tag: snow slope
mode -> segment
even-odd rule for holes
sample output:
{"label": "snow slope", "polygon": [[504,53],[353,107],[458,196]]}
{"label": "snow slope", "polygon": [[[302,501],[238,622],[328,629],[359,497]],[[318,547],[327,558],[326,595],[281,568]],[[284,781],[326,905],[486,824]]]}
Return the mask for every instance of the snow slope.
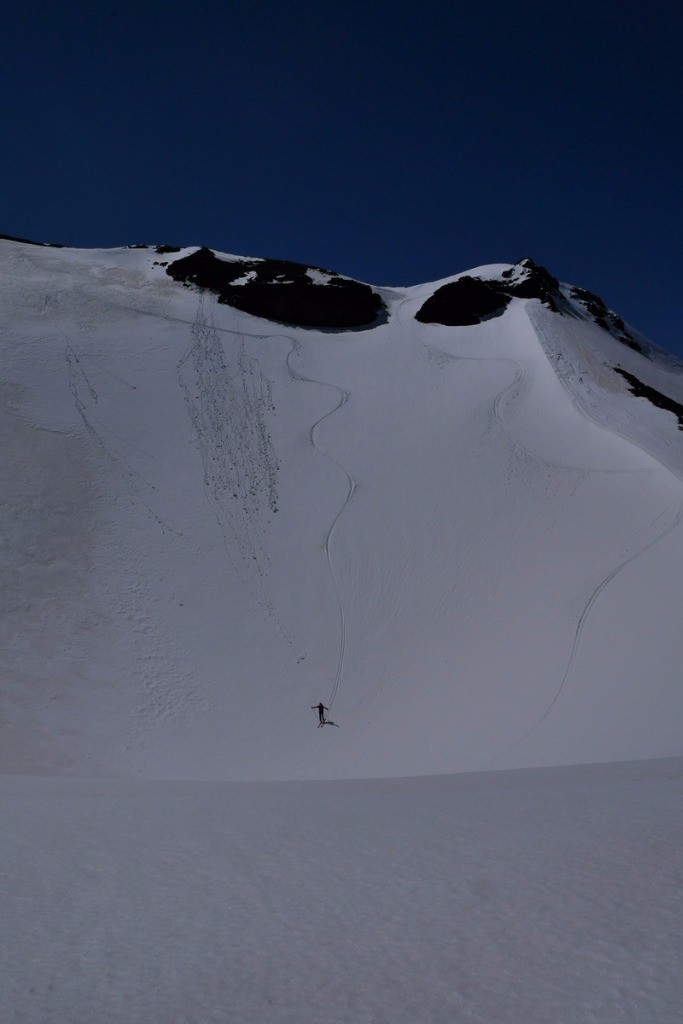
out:
{"label": "snow slope", "polygon": [[[681,368],[589,296],[541,275],[538,297],[528,297],[536,270],[497,264],[418,288],[376,288],[385,308],[372,324],[315,330],[255,317],[168,276],[167,267],[196,250],[74,251],[0,240],[0,426],[0,659],[0,1017],[9,1024],[444,1024],[678,1024],[683,1001],[681,928],[682,690],[679,684],[683,485],[678,410],[683,399]],[[289,311],[286,268],[249,259],[244,274],[231,265],[230,289],[251,288],[248,303]],[[427,300],[456,292],[492,308],[466,327],[417,320]],[[313,288],[345,288],[336,274],[294,270],[299,305]],[[333,294],[334,316],[360,322],[375,299],[356,287],[350,311]],[[317,701],[327,703],[339,728],[316,728]]]}
{"label": "snow slope", "polygon": [[199,1024],[551,1024],[679,1024],[683,988],[681,929],[683,762],[679,761],[394,780],[276,783],[172,783],[168,781],[10,778],[2,787],[1,862],[8,881],[2,919],[0,1013],[7,1024]]}
{"label": "snow slope", "polygon": [[[414,315],[440,284],[380,291],[389,315],[366,330],[320,330],[275,324],[219,303],[211,293],[170,279],[165,268],[175,258],[149,249],[78,251],[3,242],[2,468],[3,598],[3,770],[195,779],[310,779],[406,775],[679,755],[683,702],[680,615],[683,576],[681,438],[675,415],[631,394],[615,364],[683,398],[681,371],[651,348],[647,357],[613,339],[575,301],[562,316],[535,299],[513,298],[504,313],[467,328],[418,323]],[[327,703],[341,728],[316,730],[312,703]],[[469,272],[491,282],[512,269],[498,265]]]}

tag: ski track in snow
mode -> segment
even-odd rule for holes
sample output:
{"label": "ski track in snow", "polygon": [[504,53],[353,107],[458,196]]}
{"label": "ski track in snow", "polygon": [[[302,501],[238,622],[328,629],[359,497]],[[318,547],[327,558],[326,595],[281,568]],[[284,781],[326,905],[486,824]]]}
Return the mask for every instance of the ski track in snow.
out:
{"label": "ski track in snow", "polygon": [[[678,507],[673,519],[653,538],[640,549],[622,561],[604,577],[589,595],[578,618],[569,657],[558,687],[551,700],[531,727],[511,745],[480,766],[480,770],[487,769],[528,739],[549,717],[559,702],[573,669],[586,623],[599,597],[615,577],[646,552],[659,543],[683,521],[683,501]],[[508,442],[520,452],[552,469],[577,472],[586,477],[591,474],[652,473],[650,469],[600,469],[571,466],[549,460],[529,450],[513,436],[505,422],[502,411],[506,405],[523,396],[531,386],[525,379],[524,368],[518,360],[492,357],[457,356],[423,340],[424,345],[440,354],[456,360],[500,362],[513,367],[515,372],[513,380],[500,391],[493,402],[493,414]],[[403,299],[397,306],[397,318],[400,325],[404,326],[400,313],[403,306],[412,299]],[[539,331],[532,316],[528,316],[531,326],[538,337]],[[607,426],[596,421],[596,425],[607,431]],[[579,409],[583,415],[587,415],[586,411]]]}
{"label": "ski track in snow", "polygon": [[590,595],[579,617],[575,631],[572,647],[567,665],[559,686],[553,698],[542,714],[530,729],[514,743],[485,766],[487,767],[500,757],[510,752],[531,736],[543,723],[550,715],[559,701],[573,667],[579,648],[582,633],[589,615],[602,592],[613,581],[616,576],[647,551],[659,543],[680,524],[683,519],[683,505],[681,505],[670,523],[656,537],[651,540],[642,548],[630,556],[608,573]]}
{"label": "ski track in snow", "polygon": [[[683,501],[678,507],[673,519],[659,533],[640,549],[620,563],[604,577],[590,595],[583,608],[576,625],[572,646],[566,668],[556,692],[542,714],[527,732],[483,767],[488,767],[501,757],[510,752],[530,737],[548,718],[558,704],[574,665],[579,648],[582,634],[591,611],[602,593],[615,577],[646,552],[659,543],[677,527],[683,519]],[[529,316],[532,328],[538,336],[539,332],[533,317]],[[651,472],[650,470],[634,471],[623,470],[618,472]],[[592,470],[589,472],[616,472],[608,470]],[[609,429],[603,424],[597,423],[601,429]],[[581,414],[587,415],[586,410],[580,409]],[[565,387],[571,399],[571,392]],[[640,447],[634,440],[635,446]]]}
{"label": "ski track in snow", "polygon": [[[678,526],[683,519],[683,502],[678,507],[673,519],[653,538],[640,549],[622,561],[605,576],[590,594],[577,620],[571,649],[565,670],[555,693],[541,715],[527,731],[512,744],[481,767],[488,768],[527,740],[549,717],[559,702],[570,676],[576,660],[583,632],[590,614],[600,596],[618,574],[662,540]],[[545,461],[519,444],[512,436],[506,426],[501,414],[501,403],[509,391],[513,391],[510,401],[518,396],[513,393],[524,377],[522,365],[515,361],[518,370],[512,383],[499,394],[494,403],[494,412],[499,423],[509,441],[518,448],[534,458]],[[600,473],[651,473],[648,469],[630,470],[588,469],[585,474]],[[538,335],[538,331],[534,319],[530,315],[529,319],[533,330]],[[595,424],[602,429],[608,429],[602,424]],[[585,416],[585,410],[578,410]]]}
{"label": "ski track in snow", "polygon": [[[293,647],[293,635],[284,625],[267,593],[266,583],[270,562],[266,547],[268,528],[272,515],[278,512],[277,487],[279,468],[266,417],[273,412],[272,386],[255,361],[247,354],[244,333],[226,331],[238,340],[237,354],[226,355],[212,316],[206,312],[203,294],[191,330],[191,343],[178,365],[178,378],[197,441],[204,472],[204,485],[210,506],[220,528],[226,553],[237,576],[250,593],[256,605],[273,621],[280,636]],[[255,571],[257,583],[257,594],[232,553],[230,540],[235,544],[241,562]]]}
{"label": "ski track in snow", "polygon": [[[316,431],[319,426],[348,402],[351,393],[336,385],[304,376],[293,368],[291,360],[300,349],[300,343],[291,335],[261,335],[218,327],[207,320],[200,300],[200,310],[194,322],[180,318],[130,307],[130,312],[187,324],[194,333],[197,352],[207,348],[212,354],[209,363],[225,377],[226,368],[216,351],[217,333],[226,333],[238,337],[270,340],[279,336],[292,346],[285,360],[289,376],[296,381],[331,388],[340,396],[337,404],[310,427],[309,438],[312,446],[334,464],[346,477],[348,484],[347,494],[328,531],[324,546],[329,570],[333,583],[339,614],[340,643],[337,668],[329,703],[330,708],[336,697],[343,672],[346,640],[345,614],[339,582],[331,552],[333,534],[356,489],[356,482],[343,465],[316,441]],[[521,361],[501,357],[458,356],[422,339],[422,343],[431,350],[450,359],[478,362],[499,362],[511,367],[514,372],[513,379],[495,396],[491,413],[510,445],[526,457],[537,461],[553,471],[578,473],[585,478],[592,473],[618,474],[652,472],[646,469],[594,469],[552,461],[527,448],[513,435],[504,415],[505,408],[523,395],[530,388]],[[577,620],[570,653],[559,685],[551,700],[531,728],[511,745],[482,767],[486,768],[529,738],[551,714],[557,705],[569,679],[577,657],[582,635],[591,612],[600,596],[618,574],[677,527],[683,519],[683,502],[674,517],[657,536],[610,571],[589,595]],[[275,612],[266,596],[263,581],[266,574],[267,560],[260,536],[255,543],[248,532],[243,535],[242,549],[257,564],[262,597],[259,602],[274,619]],[[404,306],[414,300],[407,298],[397,302],[395,314],[399,326],[406,326],[400,314]],[[529,317],[532,328],[538,334],[533,318]],[[201,430],[205,446],[208,432]],[[212,445],[225,444],[214,437]],[[192,346],[181,363],[190,356]],[[201,451],[203,460],[207,452],[206,448]],[[209,395],[209,406],[215,399]]]}
{"label": "ski track in snow", "polygon": [[271,335],[257,334],[212,326],[214,331],[244,338],[271,341],[279,337],[290,345],[290,349],[285,360],[286,370],[294,382],[311,384],[334,390],[339,395],[339,400],[335,406],[313,423],[309,430],[309,440],[313,448],[334,464],[344,475],[347,481],[348,489],[344,500],[333,520],[326,535],[324,546],[327,564],[333,584],[339,616],[339,650],[336,670],[331,693],[328,699],[328,710],[332,707],[338,692],[343,673],[346,645],[346,619],[342,595],[331,552],[332,538],[339,521],[353,497],[356,487],[356,482],[343,465],[316,441],[316,434],[320,425],[341,409],[351,397],[350,393],[337,385],[305,376],[295,370],[291,363],[291,358],[299,352],[301,345],[295,337],[284,333]]}
{"label": "ski track in snow", "polygon": [[316,431],[322,423],[342,408],[349,401],[350,393],[339,386],[304,376],[292,367],[290,360],[299,350],[300,346],[296,339],[288,337],[292,346],[286,358],[286,364],[289,375],[293,380],[331,388],[339,394],[339,402],[313,424],[309,432],[309,438],[313,447],[333,463],[345,475],[348,486],[347,494],[328,531],[324,546],[329,570],[332,578],[338,606],[339,614],[340,643],[338,661],[334,682],[328,706],[328,711],[332,706],[337,694],[343,671],[346,642],[346,625],[344,607],[338,579],[331,555],[331,543],[334,530],[353,497],[356,487],[356,482],[343,465],[316,442]]}
{"label": "ski track in snow", "polygon": [[[217,338],[220,333],[239,338],[270,341],[280,338],[291,346],[285,361],[286,368],[291,380],[332,389],[339,395],[339,402],[309,427],[309,438],[311,445],[343,473],[348,483],[347,493],[327,532],[324,547],[328,568],[333,584],[339,616],[339,651],[335,676],[328,705],[331,709],[337,695],[343,674],[346,645],[346,619],[341,591],[331,551],[333,534],[356,489],[356,482],[341,463],[316,441],[316,432],[320,425],[343,407],[351,397],[350,393],[337,385],[304,376],[294,369],[290,360],[300,349],[300,344],[294,336],[285,333],[271,334],[259,334],[221,327],[208,320],[201,298],[198,313],[194,321],[128,306],[120,306],[129,312],[188,325],[193,333],[193,342],[180,364],[191,359],[195,361],[195,373],[204,376],[200,368],[206,358],[224,381],[224,388],[227,392],[226,369],[224,359]],[[259,588],[261,596],[257,602],[278,625],[279,630],[291,644],[291,635],[279,623],[274,609],[266,594],[265,583],[267,560],[261,536],[258,542],[263,554],[262,561],[250,538],[242,547],[242,552],[247,552],[247,559],[259,566]],[[225,450],[226,440],[217,441],[216,434],[201,425],[200,449],[204,458],[213,465],[213,456],[209,449],[220,444]],[[209,406],[214,405],[211,417],[214,421],[217,414],[215,388],[211,387],[206,395]],[[227,538],[224,534],[224,545],[238,577],[248,586],[230,553]],[[229,533],[234,536],[234,529],[240,534],[242,525],[228,517]],[[187,384],[181,382],[187,401],[188,397]],[[198,423],[204,415],[194,411]]]}
{"label": "ski track in snow", "polygon": [[576,473],[584,479],[593,474],[610,475],[622,475],[647,474],[653,471],[649,469],[615,469],[577,466],[549,459],[531,450],[514,437],[503,416],[505,407],[526,395],[530,389],[530,384],[525,378],[523,366],[518,360],[495,357],[495,361],[512,366],[515,371],[514,379],[497,395],[493,405],[493,414],[503,432],[512,446],[525,456],[542,464],[550,469]]}
{"label": "ski track in snow", "polygon": [[[174,637],[161,639],[155,634],[152,616],[137,611],[138,596],[143,607],[150,604],[150,595],[141,590],[137,583],[132,591],[133,620],[132,635],[129,639],[130,646],[139,652],[142,659],[137,669],[142,693],[131,709],[131,721],[123,749],[129,756],[143,749],[153,730],[162,723],[188,717],[198,711],[207,711],[211,706],[194,682],[177,676],[176,667],[179,660]],[[128,488],[128,500],[133,507],[142,507],[160,527],[163,533],[182,538],[183,533],[169,525],[151,506],[146,496],[149,491],[156,492],[157,488],[133,467],[121,450],[109,443],[113,437],[127,448],[150,459],[155,457],[114,432],[93,412],[101,397],[81,364],[82,357],[66,336],[65,355],[69,387],[88,436],[111,463]],[[138,388],[100,365],[111,378],[133,390]],[[142,654],[138,641],[146,634],[153,648]],[[95,660],[90,653],[88,659],[91,666]]]}
{"label": "ski track in snow", "polygon": [[[142,485],[152,491],[156,491],[156,487],[134,468],[121,452],[113,450],[105,440],[102,431],[97,429],[95,422],[110,435],[115,437],[128,447],[151,458],[149,453],[143,451],[109,430],[93,412],[93,407],[99,403],[99,396],[80,362],[80,357],[67,337],[65,343],[65,355],[69,388],[72,394],[76,409],[80,416],[88,435],[104,453],[128,487],[130,492],[129,497],[132,503],[139,502],[164,533],[169,532],[178,537],[182,537],[182,532],[169,525],[152,507],[144,495]],[[128,387],[135,387],[125,382]]]}

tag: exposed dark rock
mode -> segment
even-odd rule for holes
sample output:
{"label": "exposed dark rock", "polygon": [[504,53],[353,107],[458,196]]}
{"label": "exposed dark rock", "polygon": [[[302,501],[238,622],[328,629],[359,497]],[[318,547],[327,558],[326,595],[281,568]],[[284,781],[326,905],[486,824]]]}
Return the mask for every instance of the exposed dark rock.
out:
{"label": "exposed dark rock", "polygon": [[596,324],[609,332],[618,340],[632,349],[642,353],[643,349],[628,331],[622,318],[607,308],[603,300],[598,296],[585,289],[573,287],[570,293],[573,298],[580,302],[591,316]]}
{"label": "exposed dark rock", "polygon": [[426,301],[416,315],[416,319],[422,322],[443,324],[449,326],[467,326],[477,324],[488,317],[501,315],[513,297],[538,299],[556,312],[563,301],[558,281],[541,266],[527,258],[502,272],[500,279],[484,280],[467,276],[442,286]]}
{"label": "exposed dark rock", "polygon": [[131,249],[148,249],[149,245],[142,243],[139,243],[135,244],[131,244],[126,247],[126,248]]}
{"label": "exposed dark rock", "polygon": [[551,309],[557,311],[562,302],[562,298],[558,280],[551,275],[546,269],[529,258],[525,258],[514,265],[511,272],[502,272],[507,281],[489,282],[495,287],[507,295],[527,299],[537,298]]}
{"label": "exposed dark rock", "polygon": [[511,300],[489,283],[477,278],[466,276],[442,286],[427,300],[416,314],[416,320],[425,323],[436,323],[448,326],[466,326],[478,324],[486,317],[501,315]]}
{"label": "exposed dark rock", "polygon": [[[502,272],[499,278],[486,280],[467,276],[442,286],[425,302],[416,315],[418,322],[437,323],[449,326],[466,326],[478,324],[488,317],[501,315],[512,298],[537,299],[554,312],[572,315],[572,306],[563,293],[558,280],[543,267],[527,257]],[[609,309],[599,297],[584,289],[573,287],[570,291],[571,299],[580,303],[595,323],[623,344],[642,354],[646,353],[627,328],[622,318]]]}
{"label": "exposed dark rock", "polygon": [[166,254],[175,253],[181,251],[180,247],[176,247],[166,244],[162,244],[155,247],[155,251],[159,254]]}
{"label": "exposed dark rock", "polygon": [[29,239],[2,234],[0,234],[0,239],[6,240],[19,243],[47,247],[63,248],[64,247],[61,243],[47,242],[38,242]]}
{"label": "exposed dark rock", "polygon": [[683,406],[669,397],[646,385],[633,375],[618,367],[614,367],[615,372],[624,377],[628,384],[631,392],[637,397],[641,397],[645,398],[658,408],[671,412],[676,415],[678,420],[679,430],[683,430]]}
{"label": "exposed dark rock", "polygon": [[[175,280],[210,290],[218,296],[218,301],[259,317],[288,325],[327,329],[349,329],[374,325],[386,311],[380,296],[368,286],[323,270],[292,262],[273,260],[220,260],[209,248],[201,248],[188,256],[172,262],[165,271]],[[317,275],[323,275],[322,279],[314,280]]]}

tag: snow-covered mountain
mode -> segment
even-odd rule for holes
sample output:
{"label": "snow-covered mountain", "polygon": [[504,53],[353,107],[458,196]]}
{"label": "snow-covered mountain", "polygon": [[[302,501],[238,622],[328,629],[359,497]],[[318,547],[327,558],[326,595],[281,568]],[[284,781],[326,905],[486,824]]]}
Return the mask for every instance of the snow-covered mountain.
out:
{"label": "snow-covered mountain", "polygon": [[[2,292],[2,654],[3,664],[2,767],[7,770],[136,775],[196,779],[321,778],[400,775],[666,756],[680,753],[683,573],[683,374],[679,366],[582,289],[560,284],[533,262],[481,267],[440,282],[409,288],[373,288],[316,268],[165,246],[85,251],[2,240],[0,246]],[[324,702],[341,728],[316,730],[316,702]]]}
{"label": "snow-covered mountain", "polygon": [[[0,1016],[10,1024],[198,1024],[360,1024],[545,1024],[552,1020],[679,1024],[681,1003],[682,658],[683,378],[681,367],[583,289],[561,284],[533,262],[485,267],[411,289],[371,287],[318,268],[167,246],[81,251],[0,239],[1,552],[0,839]],[[319,700],[339,727],[316,728]]]}

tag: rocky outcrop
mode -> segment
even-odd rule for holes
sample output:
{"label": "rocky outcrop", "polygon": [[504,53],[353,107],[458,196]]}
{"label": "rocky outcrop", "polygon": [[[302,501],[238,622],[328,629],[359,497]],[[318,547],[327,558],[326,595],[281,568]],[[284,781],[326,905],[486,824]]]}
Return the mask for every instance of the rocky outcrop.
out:
{"label": "rocky outcrop", "polygon": [[502,314],[509,303],[510,298],[481,279],[465,276],[440,287],[423,305],[416,314],[416,320],[425,323],[436,323],[448,326],[468,326],[477,324],[488,318]]}
{"label": "rocky outcrop", "polygon": [[631,393],[637,397],[645,398],[658,408],[673,413],[678,419],[679,430],[683,430],[683,405],[642,382],[632,374],[618,367],[612,368],[627,381]]}
{"label": "rocky outcrop", "polygon": [[608,309],[603,300],[598,296],[585,289],[573,286],[570,291],[571,297],[580,303],[596,324],[608,332],[619,341],[636,351],[643,353],[642,347],[628,330],[622,318],[612,311]]}
{"label": "rocky outcrop", "polygon": [[501,278],[484,280],[476,277],[465,276],[442,286],[425,302],[416,315],[418,321],[426,323],[437,323],[449,326],[470,326],[502,314],[513,297],[528,299],[536,298],[556,312],[564,301],[558,281],[541,266],[536,264],[530,259],[524,259],[502,273]]}
{"label": "rocky outcrop", "polygon": [[558,280],[543,267],[529,258],[525,258],[502,272],[499,278],[486,280],[466,275],[442,286],[425,302],[416,315],[417,320],[424,323],[434,323],[450,326],[470,326],[502,314],[512,298],[537,299],[554,312],[565,314],[587,316],[598,326],[607,331],[617,340],[634,350],[647,355],[643,348],[628,329],[622,318],[608,308],[601,298],[580,287],[562,288]]}
{"label": "rocky outcrop", "polygon": [[380,296],[369,286],[324,270],[286,261],[262,259],[242,259],[230,260],[219,258],[209,248],[200,248],[188,256],[171,262],[166,271],[174,280],[207,289],[217,295],[218,301],[255,316],[287,325],[324,329],[356,329],[373,326],[381,320],[386,311]]}

